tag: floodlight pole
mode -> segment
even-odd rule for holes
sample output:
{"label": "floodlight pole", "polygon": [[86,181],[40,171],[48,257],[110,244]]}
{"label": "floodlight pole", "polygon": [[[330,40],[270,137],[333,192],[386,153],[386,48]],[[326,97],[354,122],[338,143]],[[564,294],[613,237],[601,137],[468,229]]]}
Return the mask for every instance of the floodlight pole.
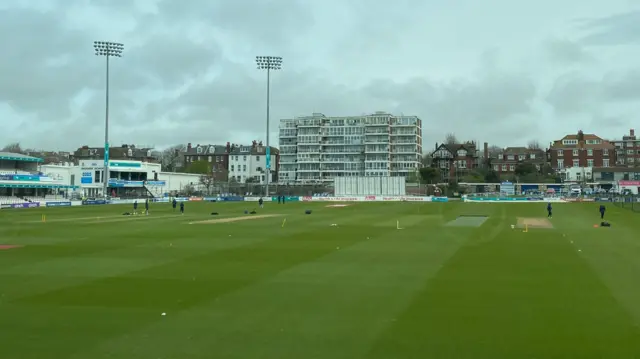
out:
{"label": "floodlight pole", "polygon": [[105,128],[104,159],[104,171],[103,180],[104,184],[103,191],[104,197],[108,198],[109,170],[109,57],[122,57],[122,53],[124,48],[124,44],[104,41],[94,41],[95,56],[105,56],[106,60],[106,69],[105,114]]}
{"label": "floodlight pole", "polygon": [[266,175],[265,178],[265,195],[269,197],[269,189],[271,160],[269,135],[270,129],[270,70],[280,70],[282,63],[282,57],[276,56],[256,56],[256,63],[258,69],[267,71],[266,107],[266,155],[265,159],[266,163],[265,170]]}

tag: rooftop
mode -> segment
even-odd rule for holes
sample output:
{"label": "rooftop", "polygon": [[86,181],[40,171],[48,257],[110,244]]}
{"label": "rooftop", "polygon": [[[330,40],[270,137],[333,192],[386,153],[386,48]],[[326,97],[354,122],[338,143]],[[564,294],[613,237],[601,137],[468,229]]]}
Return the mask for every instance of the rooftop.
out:
{"label": "rooftop", "polygon": [[16,153],[4,152],[0,152],[0,160],[14,161],[33,162],[42,162],[44,161],[40,158],[34,157],[22,154]]}

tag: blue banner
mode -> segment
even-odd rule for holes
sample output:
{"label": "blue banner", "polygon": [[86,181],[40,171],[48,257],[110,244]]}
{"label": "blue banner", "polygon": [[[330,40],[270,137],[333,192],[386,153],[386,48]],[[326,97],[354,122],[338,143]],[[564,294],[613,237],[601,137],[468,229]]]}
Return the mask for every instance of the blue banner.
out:
{"label": "blue banner", "polygon": [[266,160],[265,158],[266,165],[266,169],[270,169],[271,167],[270,149],[270,148],[268,145],[266,148]]}
{"label": "blue banner", "polygon": [[595,202],[612,202],[612,198],[602,198],[596,197],[595,200]]}
{"label": "blue banner", "polygon": [[432,202],[448,202],[448,197],[432,197]]}
{"label": "blue banner", "polygon": [[170,201],[168,197],[163,197],[165,198],[154,198],[153,197],[152,202],[161,203],[166,203]]}
{"label": "blue banner", "polygon": [[148,186],[164,186],[166,185],[166,181],[147,181],[144,183]]}
{"label": "blue banner", "polygon": [[108,204],[108,201],[106,200],[86,200],[81,203],[84,205],[101,205]]}
{"label": "blue banner", "polygon": [[[285,202],[298,202],[299,200],[299,196],[284,196]],[[273,196],[271,199],[272,202],[278,202],[278,196]]]}
{"label": "blue banner", "polygon": [[[109,144],[110,143],[106,142],[105,143],[104,160],[104,164],[105,168],[109,166]],[[104,177],[109,177],[105,175]]]}
{"label": "blue banner", "polygon": [[203,201],[214,202],[222,200],[218,197],[205,197],[204,196]]}
{"label": "blue banner", "polygon": [[225,197],[221,197],[217,200],[224,201],[233,201],[235,202],[244,201],[244,197],[240,196],[227,196]]}
{"label": "blue banner", "polygon": [[124,180],[110,179],[109,182],[109,186],[118,188],[125,187],[143,187],[144,183],[144,181],[130,181]]}
{"label": "blue banner", "polygon": [[46,207],[65,207],[70,206],[72,205],[70,201],[64,201],[62,202],[46,202]]}

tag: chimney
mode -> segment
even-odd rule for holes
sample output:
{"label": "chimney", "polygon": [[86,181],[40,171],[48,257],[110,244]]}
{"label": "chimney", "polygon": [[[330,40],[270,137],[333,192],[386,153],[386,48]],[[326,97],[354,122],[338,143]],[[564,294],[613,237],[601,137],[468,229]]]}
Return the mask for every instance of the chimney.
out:
{"label": "chimney", "polygon": [[230,153],[230,149],[231,145],[230,142],[227,142],[226,145],[226,153]]}
{"label": "chimney", "polygon": [[192,145],[193,144],[189,143],[187,145],[187,151],[190,151],[192,147]]}
{"label": "chimney", "polygon": [[488,147],[488,143],[486,142],[484,142],[484,158],[487,159],[489,158]]}
{"label": "chimney", "polygon": [[436,151],[439,147],[438,143],[436,141],[435,145],[435,149]]}
{"label": "chimney", "polygon": [[635,132],[634,129],[630,129],[630,136],[633,136],[631,137],[635,136]]}

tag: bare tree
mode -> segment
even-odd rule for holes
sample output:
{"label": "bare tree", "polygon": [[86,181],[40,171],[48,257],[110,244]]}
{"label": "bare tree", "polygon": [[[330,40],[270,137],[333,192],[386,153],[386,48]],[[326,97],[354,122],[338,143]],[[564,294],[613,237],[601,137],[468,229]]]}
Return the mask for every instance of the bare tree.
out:
{"label": "bare tree", "polygon": [[453,144],[457,144],[459,143],[457,138],[455,134],[453,133],[448,133],[445,138],[445,143],[450,145]]}
{"label": "bare tree", "polygon": [[495,145],[493,145],[488,148],[489,157],[492,158],[496,158],[500,155],[499,154],[503,152],[503,148],[500,147]]}
{"label": "bare tree", "polygon": [[541,147],[538,141],[537,140],[533,140],[529,142],[527,147],[529,148],[527,149],[536,150],[541,149]]}
{"label": "bare tree", "polygon": [[24,152],[20,144],[21,143],[15,142],[17,143],[11,143],[7,145],[2,148],[2,152],[17,153],[21,154]]}
{"label": "bare tree", "polygon": [[174,172],[182,166],[183,162],[184,152],[186,151],[186,147],[181,144],[179,145],[175,145],[162,151],[160,158],[161,163],[163,171],[170,172]]}
{"label": "bare tree", "polygon": [[213,173],[211,172],[200,175],[199,180],[200,184],[206,189],[206,194],[211,194],[213,188],[215,183],[215,178]]}

